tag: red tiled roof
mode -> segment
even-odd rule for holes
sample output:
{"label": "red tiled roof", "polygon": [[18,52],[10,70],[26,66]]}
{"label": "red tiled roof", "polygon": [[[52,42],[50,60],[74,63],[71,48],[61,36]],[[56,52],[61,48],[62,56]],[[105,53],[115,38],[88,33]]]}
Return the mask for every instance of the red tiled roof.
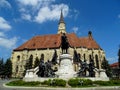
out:
{"label": "red tiled roof", "polygon": [[[29,40],[19,47],[15,49],[14,50],[14,51],[28,49],[38,49],[53,48],[59,48],[61,44],[61,34],[53,34],[51,35],[46,35],[40,36],[36,36]],[[79,47],[94,48],[99,49],[100,47],[92,37],[88,36],[89,37],[79,38],[75,35],[77,34],[71,33],[70,34],[66,34],[70,45],[70,47]]]}
{"label": "red tiled roof", "polygon": [[112,64],[110,64],[110,67],[114,68],[112,67],[118,67],[118,62]]}
{"label": "red tiled roof", "polygon": [[97,43],[93,38],[92,36],[87,36],[89,37],[85,37],[79,38],[80,46],[85,47],[89,49],[93,49],[91,48],[97,49],[101,47],[97,44]]}

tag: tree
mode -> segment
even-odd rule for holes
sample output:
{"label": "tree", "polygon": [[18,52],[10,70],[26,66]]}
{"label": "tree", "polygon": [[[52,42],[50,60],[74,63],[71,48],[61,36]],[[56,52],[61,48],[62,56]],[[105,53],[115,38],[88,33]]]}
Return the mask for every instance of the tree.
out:
{"label": "tree", "polygon": [[10,59],[11,58],[7,59],[7,60],[4,66],[4,75],[8,77],[9,79],[11,77],[12,73],[12,63]]}
{"label": "tree", "polygon": [[76,50],[74,50],[73,60],[74,62],[75,63],[79,62],[79,57]]}
{"label": "tree", "polygon": [[25,69],[23,73],[23,76],[25,76],[26,72],[26,70],[31,69],[32,69],[33,65],[33,56],[32,54],[28,60],[26,60],[25,68],[24,66]]}
{"label": "tree", "polygon": [[4,64],[3,59],[0,59],[0,75],[3,75],[4,73]]}
{"label": "tree", "polygon": [[41,54],[40,62],[42,60],[44,60],[44,54]]}
{"label": "tree", "polygon": [[26,71],[28,69],[32,69],[33,65],[33,55],[31,55],[29,59],[27,61],[25,67]]}
{"label": "tree", "polygon": [[52,60],[51,60],[54,65],[57,64],[57,59],[58,55],[57,57],[57,52],[58,51],[54,50],[54,54],[53,55]]}
{"label": "tree", "polygon": [[40,61],[39,60],[37,56],[34,62],[34,68],[38,66],[39,66]]}
{"label": "tree", "polygon": [[111,68],[107,60],[106,59],[105,57],[104,60],[102,62],[102,69],[105,69],[106,71],[107,76],[110,77],[112,76],[111,69]]}

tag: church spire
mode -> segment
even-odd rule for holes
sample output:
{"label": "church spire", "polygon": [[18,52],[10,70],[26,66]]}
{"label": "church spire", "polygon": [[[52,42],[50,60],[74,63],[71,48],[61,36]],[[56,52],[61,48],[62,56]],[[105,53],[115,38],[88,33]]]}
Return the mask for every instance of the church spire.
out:
{"label": "church spire", "polygon": [[61,8],[60,20],[59,21],[58,30],[58,34],[62,33],[66,33],[66,29],[64,19],[62,10]]}
{"label": "church spire", "polygon": [[61,13],[59,23],[64,23],[63,12],[62,14],[62,10],[61,8]]}

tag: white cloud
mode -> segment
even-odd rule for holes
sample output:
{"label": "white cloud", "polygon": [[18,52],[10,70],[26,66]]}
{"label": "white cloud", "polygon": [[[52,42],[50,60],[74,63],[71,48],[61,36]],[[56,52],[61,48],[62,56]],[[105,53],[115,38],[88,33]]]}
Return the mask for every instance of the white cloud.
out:
{"label": "white cloud", "polygon": [[8,49],[12,49],[16,47],[17,38],[15,37],[8,39],[9,38],[4,38],[0,37],[0,46],[4,47]]}
{"label": "white cloud", "polygon": [[4,7],[11,8],[11,4],[6,0],[0,0],[0,7]]}
{"label": "white cloud", "polygon": [[12,28],[6,20],[2,17],[0,17],[0,30],[4,30],[1,32],[0,33],[0,47],[3,47],[8,49],[12,49],[16,46],[17,38],[17,37],[8,38],[7,35],[6,36],[4,31],[8,31]]}
{"label": "white cloud", "polygon": [[77,19],[80,13],[78,10],[74,9],[73,11],[75,20]]}
{"label": "white cloud", "polygon": [[38,4],[39,0],[18,0],[21,4],[26,5],[30,5],[34,6]]}
{"label": "white cloud", "polygon": [[27,6],[25,5],[30,6],[36,6],[39,5],[37,6],[42,5],[46,5],[51,4],[49,3],[56,1],[54,0],[18,0],[21,4]]}
{"label": "white cloud", "polygon": [[76,33],[77,33],[79,28],[75,26],[75,27],[72,28],[73,32]]}
{"label": "white cloud", "polygon": [[28,14],[22,14],[22,19],[26,20],[31,21],[31,16]]}
{"label": "white cloud", "polygon": [[2,17],[0,17],[0,30],[10,30],[12,28],[8,22]]}
{"label": "white cloud", "polygon": [[42,7],[48,6],[53,2],[56,0],[17,0],[20,7],[19,11],[23,13],[32,13],[32,14],[36,12],[37,11],[38,13],[38,10]]}
{"label": "white cloud", "polygon": [[2,32],[0,32],[0,37],[5,37],[5,34]]}
{"label": "white cloud", "polygon": [[35,17],[35,21],[39,23],[42,23],[48,20],[50,21],[54,20],[58,20],[60,17],[60,12],[62,8],[63,10],[64,17],[66,17],[68,13],[69,9],[69,7],[68,6],[64,4],[59,4],[61,5],[52,5],[51,7],[47,7],[46,5],[46,7],[42,7],[39,11],[37,16]]}
{"label": "white cloud", "polygon": [[[55,0],[17,0],[19,5],[19,9],[20,7],[19,11],[20,11],[22,16],[21,17],[26,20],[30,20],[31,18],[31,21],[34,21],[38,23],[42,23],[48,21],[58,20],[60,16],[60,12],[62,8],[63,9],[64,17],[66,17],[68,15],[69,9],[68,5],[64,4],[56,4],[52,2],[55,2]],[[24,15],[28,15],[30,16],[26,16],[26,19]]]}

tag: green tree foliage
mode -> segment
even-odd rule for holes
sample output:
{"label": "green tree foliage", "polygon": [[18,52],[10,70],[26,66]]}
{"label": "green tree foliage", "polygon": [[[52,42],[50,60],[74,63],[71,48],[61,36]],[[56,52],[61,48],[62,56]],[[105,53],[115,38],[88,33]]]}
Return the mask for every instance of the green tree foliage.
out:
{"label": "green tree foliage", "polygon": [[40,61],[39,60],[37,56],[34,62],[34,68],[38,66],[39,66]]}
{"label": "green tree foliage", "polygon": [[51,60],[54,65],[57,64],[57,59],[58,55],[57,57],[57,52],[58,51],[54,50],[54,54],[53,55],[52,60]]}
{"label": "green tree foliage", "polygon": [[26,73],[26,70],[31,69],[32,69],[33,65],[33,57],[32,54],[28,60],[26,60],[25,69],[23,75],[24,77]]}
{"label": "green tree foliage", "polygon": [[4,64],[3,59],[0,59],[0,75],[4,75]]}
{"label": "green tree foliage", "polygon": [[26,64],[25,69],[26,67],[26,71],[28,69],[32,69],[33,63],[33,57],[32,54]]}
{"label": "green tree foliage", "polygon": [[73,78],[68,80],[68,84],[73,87],[77,87],[86,86],[92,86],[92,80],[79,78]]}
{"label": "green tree foliage", "polygon": [[42,60],[44,60],[44,54],[41,54],[40,62]]}
{"label": "green tree foliage", "polygon": [[102,62],[102,68],[106,70],[106,73],[108,77],[111,77],[112,76],[111,69],[111,68],[107,60],[106,59],[105,57],[104,60]]}
{"label": "green tree foliage", "polygon": [[79,57],[76,50],[74,50],[74,54],[73,57],[74,63],[79,62]]}
{"label": "green tree foliage", "polygon": [[4,75],[8,77],[11,77],[12,73],[12,63],[10,59],[11,58],[7,59],[6,63],[5,61],[4,70]]}

